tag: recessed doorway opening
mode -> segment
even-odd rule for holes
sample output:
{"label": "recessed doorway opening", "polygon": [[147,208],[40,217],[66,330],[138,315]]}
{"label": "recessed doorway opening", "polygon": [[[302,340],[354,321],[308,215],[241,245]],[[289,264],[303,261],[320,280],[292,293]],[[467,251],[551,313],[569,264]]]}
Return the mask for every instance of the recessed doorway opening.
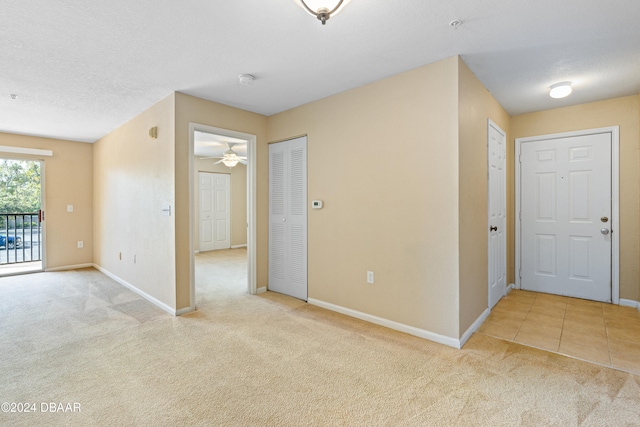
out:
{"label": "recessed doorway opening", "polygon": [[[233,277],[232,282],[247,284],[243,291],[252,294],[256,294],[256,240],[255,236],[256,206],[255,184],[256,168],[256,136],[239,132],[191,123],[190,130],[191,155],[190,160],[190,201],[191,213],[190,217],[191,253],[191,308],[196,309],[196,283],[209,284],[215,282],[209,275],[214,275],[224,278],[225,273],[219,268],[231,260],[234,271],[226,278]],[[244,273],[238,273],[238,261],[245,264]],[[243,276],[239,282],[238,274]]]}

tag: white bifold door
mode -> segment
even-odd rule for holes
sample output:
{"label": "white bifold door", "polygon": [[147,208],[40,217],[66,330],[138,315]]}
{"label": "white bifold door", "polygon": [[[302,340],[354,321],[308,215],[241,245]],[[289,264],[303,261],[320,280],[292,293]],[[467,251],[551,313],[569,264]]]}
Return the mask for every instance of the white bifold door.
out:
{"label": "white bifold door", "polygon": [[199,172],[199,230],[200,234],[199,251],[205,251],[223,249],[229,249],[231,244],[230,235],[230,175],[226,174],[203,172]]}
{"label": "white bifold door", "polygon": [[612,258],[611,232],[612,202],[611,156],[612,140],[610,133],[597,134],[542,140],[522,143],[520,153],[521,186],[520,190],[521,206],[521,289],[536,291],[608,302],[612,300],[611,274]]}
{"label": "white bifold door", "polygon": [[306,136],[269,145],[269,281],[268,286],[269,290],[289,295],[307,301],[307,157],[306,153],[307,141]]}

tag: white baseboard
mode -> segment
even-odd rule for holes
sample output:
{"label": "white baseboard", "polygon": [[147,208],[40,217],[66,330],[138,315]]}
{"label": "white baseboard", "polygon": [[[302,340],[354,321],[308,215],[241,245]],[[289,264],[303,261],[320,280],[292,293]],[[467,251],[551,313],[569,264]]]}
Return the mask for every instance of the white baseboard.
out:
{"label": "white baseboard", "polygon": [[239,245],[233,245],[229,248],[233,249],[242,248],[246,248],[247,246],[247,244],[243,244]]}
{"label": "white baseboard", "polygon": [[460,340],[460,347],[461,349],[474,332],[479,328],[489,315],[491,311],[488,307],[473,323],[465,332],[462,336]]}
{"label": "white baseboard", "polygon": [[513,283],[512,283],[508,285],[506,289],[506,295],[508,295],[512,290],[516,289],[516,285]]}
{"label": "white baseboard", "polygon": [[256,294],[258,294],[263,293],[267,291],[267,288],[265,287],[261,287],[256,289]]}
{"label": "white baseboard", "polygon": [[94,264],[90,263],[86,263],[88,264],[79,264],[66,266],[62,266],[49,268],[45,268],[44,272],[45,271],[48,272],[63,271],[81,269],[94,267]]}
{"label": "white baseboard", "polygon": [[180,316],[184,314],[190,313],[195,311],[195,308],[193,307],[188,307],[178,310],[175,311],[175,316]]}
{"label": "white baseboard", "polygon": [[98,265],[92,263],[92,266],[115,281],[129,289],[165,311],[172,315],[176,316],[184,313],[182,312],[189,312],[194,310],[190,307],[178,310],[174,309],[168,305],[145,292]]}
{"label": "white baseboard", "polygon": [[442,344],[459,349],[461,348],[461,341],[457,339],[442,335],[429,331],[400,323],[368,314],[315,299],[309,298],[307,303],[320,307],[356,318],[395,330]]}
{"label": "white baseboard", "polygon": [[640,312],[640,302],[633,300],[623,299],[621,298],[619,302],[619,305],[623,306],[632,307],[638,309]]}

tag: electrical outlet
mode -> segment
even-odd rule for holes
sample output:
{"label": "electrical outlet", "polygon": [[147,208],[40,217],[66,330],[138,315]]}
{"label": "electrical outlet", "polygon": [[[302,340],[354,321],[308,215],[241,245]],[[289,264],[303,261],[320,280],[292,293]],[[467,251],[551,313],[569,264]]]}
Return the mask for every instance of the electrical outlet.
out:
{"label": "electrical outlet", "polygon": [[367,271],[367,283],[372,284],[374,284],[374,272],[372,271]]}
{"label": "electrical outlet", "polygon": [[83,246],[83,241],[78,241],[77,243],[77,247],[79,248],[83,248],[84,244]]}

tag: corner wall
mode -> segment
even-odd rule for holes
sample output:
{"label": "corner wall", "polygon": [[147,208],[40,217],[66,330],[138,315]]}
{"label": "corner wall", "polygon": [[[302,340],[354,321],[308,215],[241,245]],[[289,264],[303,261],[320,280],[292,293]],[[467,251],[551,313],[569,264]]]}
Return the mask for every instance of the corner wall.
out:
{"label": "corner wall", "polygon": [[488,145],[488,119],[490,119],[507,134],[507,145],[509,140],[510,117],[460,58],[459,61],[459,182],[459,207],[460,287],[460,337],[481,316],[488,306],[488,161],[487,157]]}
{"label": "corner wall", "polygon": [[[174,198],[175,189],[174,184],[174,94],[166,98],[104,137],[94,144],[94,196],[94,263],[101,269],[158,301],[169,311],[176,311],[175,229],[176,219],[174,213],[178,207]],[[158,139],[151,139],[148,134],[150,127],[158,126]],[[171,205],[172,216],[163,216],[163,205]]]}
{"label": "corner wall", "polygon": [[[511,121],[512,138],[509,142],[508,163],[514,164],[514,142],[516,138],[550,134],[619,125],[620,132],[620,298],[640,301],[640,223],[638,219],[640,208],[640,96],[635,95],[626,97],[521,115],[513,117]],[[515,190],[513,184],[510,190],[508,203],[509,209],[508,215],[510,231],[508,245],[511,259],[515,259],[515,222]],[[509,279],[512,284],[515,279],[514,264],[510,263]],[[511,183],[515,181],[513,165],[507,178]]]}
{"label": "corner wall", "polygon": [[[308,200],[320,199],[326,202],[322,210],[308,210],[308,296],[313,299],[456,339],[459,337],[458,294],[459,271],[458,250],[458,141],[457,56],[268,117],[268,140],[277,141],[305,134],[308,138]],[[375,284],[366,284],[366,270],[375,271]],[[265,188],[262,196],[269,197]]]}
{"label": "corner wall", "polygon": [[189,204],[189,160],[192,155],[189,148],[189,122],[256,135],[257,139],[257,207],[257,231],[257,287],[263,287],[267,285],[268,253],[268,153],[266,138],[267,117],[177,92],[175,96],[175,181],[176,231],[175,235],[176,299],[178,309],[188,308],[190,304],[190,286],[191,280],[189,244],[190,237],[189,224],[190,219]]}

